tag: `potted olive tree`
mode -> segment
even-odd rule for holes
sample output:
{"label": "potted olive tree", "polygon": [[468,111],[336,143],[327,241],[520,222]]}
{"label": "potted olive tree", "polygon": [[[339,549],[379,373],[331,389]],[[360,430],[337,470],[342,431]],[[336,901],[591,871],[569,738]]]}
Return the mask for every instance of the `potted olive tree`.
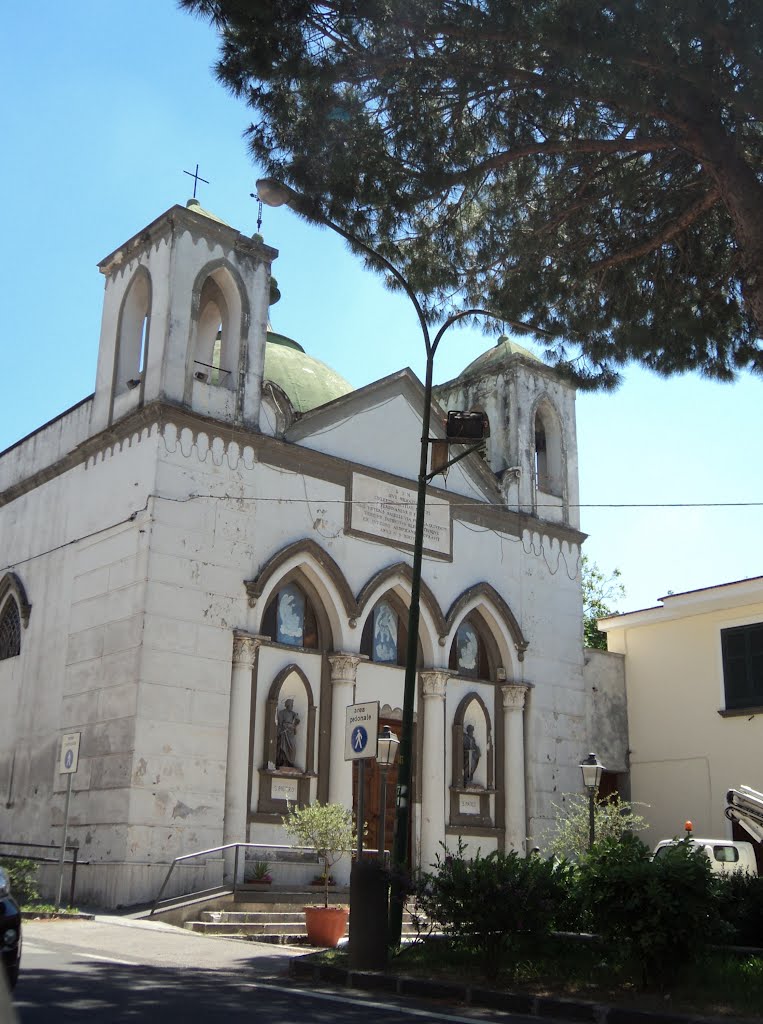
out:
{"label": "potted olive tree", "polygon": [[324,901],[322,906],[305,906],[305,913],[308,941],[315,946],[335,947],[346,930],[349,911],[346,906],[329,906],[330,870],[342,856],[353,849],[354,833],[352,811],[338,804],[316,802],[303,808],[290,808],[288,815],[283,818],[284,827],[287,834],[295,838],[300,845],[314,848],[322,864],[322,877],[324,881]]}

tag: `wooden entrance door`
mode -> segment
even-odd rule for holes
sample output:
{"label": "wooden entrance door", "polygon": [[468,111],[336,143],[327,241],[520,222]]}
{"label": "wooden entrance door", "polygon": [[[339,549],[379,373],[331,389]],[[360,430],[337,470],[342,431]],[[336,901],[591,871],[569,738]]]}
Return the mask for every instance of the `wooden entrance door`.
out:
{"label": "wooden entrance door", "polygon": [[[378,850],[381,833],[381,771],[375,758],[368,758],[365,763],[364,816],[368,829],[363,845],[365,849]],[[395,804],[398,770],[396,764],[387,769],[385,809],[386,818],[385,833],[385,847],[389,852],[392,847],[395,818]],[[356,815],[358,810],[358,786],[359,770],[357,760],[353,765],[353,809]],[[399,739],[401,723],[395,720],[379,718],[379,731],[387,724]]]}

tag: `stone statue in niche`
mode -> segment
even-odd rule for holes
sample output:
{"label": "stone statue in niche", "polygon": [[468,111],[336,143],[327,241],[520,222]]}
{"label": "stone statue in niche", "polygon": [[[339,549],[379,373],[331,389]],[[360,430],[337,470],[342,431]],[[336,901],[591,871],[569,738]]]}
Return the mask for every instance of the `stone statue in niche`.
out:
{"label": "stone statue in niche", "polygon": [[283,707],[277,712],[277,735],[276,768],[295,768],[296,752],[296,736],[298,727],[300,723],[300,718],[293,708],[294,702],[292,698],[287,698]]}
{"label": "stone statue in niche", "polygon": [[468,724],[465,728],[464,732],[463,747],[463,770],[464,786],[468,786],[473,784],[473,780],[481,755],[481,751],[474,735],[474,725]]}

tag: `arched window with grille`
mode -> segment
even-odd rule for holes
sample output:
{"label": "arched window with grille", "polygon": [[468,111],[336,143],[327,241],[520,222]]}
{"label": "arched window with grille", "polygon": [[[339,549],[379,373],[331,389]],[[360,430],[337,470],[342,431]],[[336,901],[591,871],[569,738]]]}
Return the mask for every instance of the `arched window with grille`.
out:
{"label": "arched window with grille", "polygon": [[21,652],[21,638],[22,628],[28,627],[31,609],[24,587],[19,577],[13,571],[0,575],[0,661],[17,657]]}
{"label": "arched window with grille", "polygon": [[18,656],[21,650],[21,618],[16,600],[13,596],[9,596],[0,610],[0,661]]}

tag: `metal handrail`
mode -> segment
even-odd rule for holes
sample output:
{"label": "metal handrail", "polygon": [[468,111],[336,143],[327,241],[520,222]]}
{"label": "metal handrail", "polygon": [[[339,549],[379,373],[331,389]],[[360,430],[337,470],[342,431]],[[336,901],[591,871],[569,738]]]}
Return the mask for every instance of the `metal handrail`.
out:
{"label": "metal handrail", "polygon": [[181,862],[216,853],[222,853],[227,850],[235,849],[232,891],[235,893],[237,884],[240,848],[273,851],[307,852],[316,853],[314,847],[303,847],[273,844],[242,843],[230,843],[176,857],[172,862],[158,894],[152,905],[149,917],[154,915],[160,903],[168,903],[203,895],[217,890],[212,889],[200,890],[180,896],[170,897],[162,902],[162,897],[176,865]]}
{"label": "metal handrail", "polygon": [[[71,869],[68,905],[70,909],[74,904],[74,897],[76,885],[76,877],[78,864],[88,865],[88,862],[82,862],[78,861],[79,847],[67,844],[64,850],[64,854],[68,851],[72,851]],[[7,859],[30,860],[39,863],[60,863],[60,853],[55,857],[44,857],[32,855],[0,852],[0,856]],[[22,842],[1,841],[0,847],[4,847],[42,849],[52,851],[61,849],[60,845]]]}

